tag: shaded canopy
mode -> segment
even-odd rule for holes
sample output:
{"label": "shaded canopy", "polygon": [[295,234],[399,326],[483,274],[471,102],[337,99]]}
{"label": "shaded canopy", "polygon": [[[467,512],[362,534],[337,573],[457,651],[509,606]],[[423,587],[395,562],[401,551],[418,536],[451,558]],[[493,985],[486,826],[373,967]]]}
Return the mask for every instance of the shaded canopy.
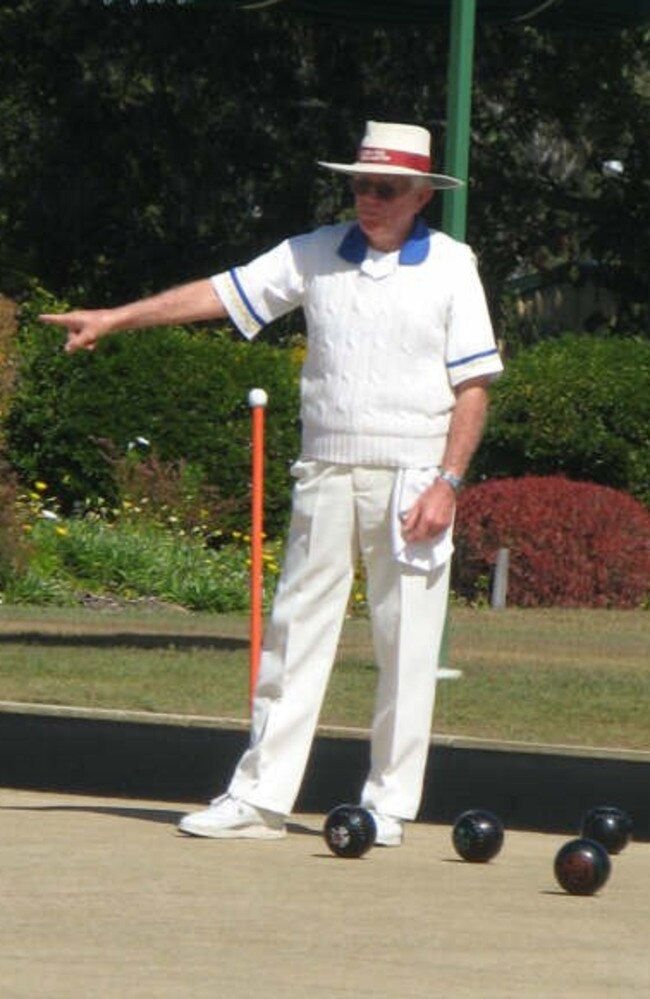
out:
{"label": "shaded canopy", "polygon": [[[567,30],[613,30],[650,20],[650,0],[533,0],[476,0],[477,17],[507,24],[534,24],[539,27]],[[230,5],[245,10],[277,9],[317,17],[324,20],[369,21],[376,23],[427,23],[448,15],[452,0],[229,0]],[[223,3],[223,0],[194,0],[201,3]]]}

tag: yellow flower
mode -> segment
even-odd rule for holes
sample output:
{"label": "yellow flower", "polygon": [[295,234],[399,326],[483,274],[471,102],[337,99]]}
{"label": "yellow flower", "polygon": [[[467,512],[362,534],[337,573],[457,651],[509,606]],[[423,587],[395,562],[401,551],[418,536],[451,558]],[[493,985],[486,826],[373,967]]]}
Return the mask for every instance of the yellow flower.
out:
{"label": "yellow flower", "polygon": [[36,481],[34,484],[35,489],[40,493],[46,491],[48,487],[46,483],[42,481]]}
{"label": "yellow flower", "polygon": [[67,528],[63,526],[57,526],[55,530],[57,535],[61,537],[63,537],[67,536],[69,532]]}

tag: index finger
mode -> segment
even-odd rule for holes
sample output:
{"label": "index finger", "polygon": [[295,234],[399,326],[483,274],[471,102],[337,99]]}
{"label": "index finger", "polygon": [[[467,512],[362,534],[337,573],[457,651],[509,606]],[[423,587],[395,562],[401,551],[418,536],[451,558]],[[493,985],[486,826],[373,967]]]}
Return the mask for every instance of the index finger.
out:
{"label": "index finger", "polygon": [[68,325],[71,317],[70,314],[61,313],[63,314],[40,314],[38,317],[40,321],[57,325]]}

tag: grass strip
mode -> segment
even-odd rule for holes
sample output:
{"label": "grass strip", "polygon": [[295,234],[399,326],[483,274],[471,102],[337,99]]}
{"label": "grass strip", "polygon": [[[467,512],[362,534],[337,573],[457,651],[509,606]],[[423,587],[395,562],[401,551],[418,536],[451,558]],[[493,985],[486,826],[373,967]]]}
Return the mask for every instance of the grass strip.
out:
{"label": "grass strip", "polygon": [[[451,608],[448,665],[463,672],[460,680],[439,683],[433,732],[500,740],[650,751],[647,705],[650,701],[650,637],[647,612],[510,610],[498,611]],[[246,719],[248,712],[248,669],[247,618],[241,615],[210,615],[138,608],[112,611],[0,608],[0,700]],[[347,622],[321,717],[322,724],[367,728],[371,721],[376,675],[367,620],[355,619]]]}

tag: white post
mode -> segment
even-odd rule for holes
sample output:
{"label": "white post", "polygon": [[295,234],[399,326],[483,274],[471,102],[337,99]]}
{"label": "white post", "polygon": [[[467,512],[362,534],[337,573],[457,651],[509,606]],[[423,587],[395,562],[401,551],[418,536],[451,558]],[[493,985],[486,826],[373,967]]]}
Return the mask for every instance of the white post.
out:
{"label": "white post", "polygon": [[506,606],[506,602],[508,585],[509,561],[509,548],[498,548],[495,565],[491,597],[491,605],[492,609],[502,609]]}

